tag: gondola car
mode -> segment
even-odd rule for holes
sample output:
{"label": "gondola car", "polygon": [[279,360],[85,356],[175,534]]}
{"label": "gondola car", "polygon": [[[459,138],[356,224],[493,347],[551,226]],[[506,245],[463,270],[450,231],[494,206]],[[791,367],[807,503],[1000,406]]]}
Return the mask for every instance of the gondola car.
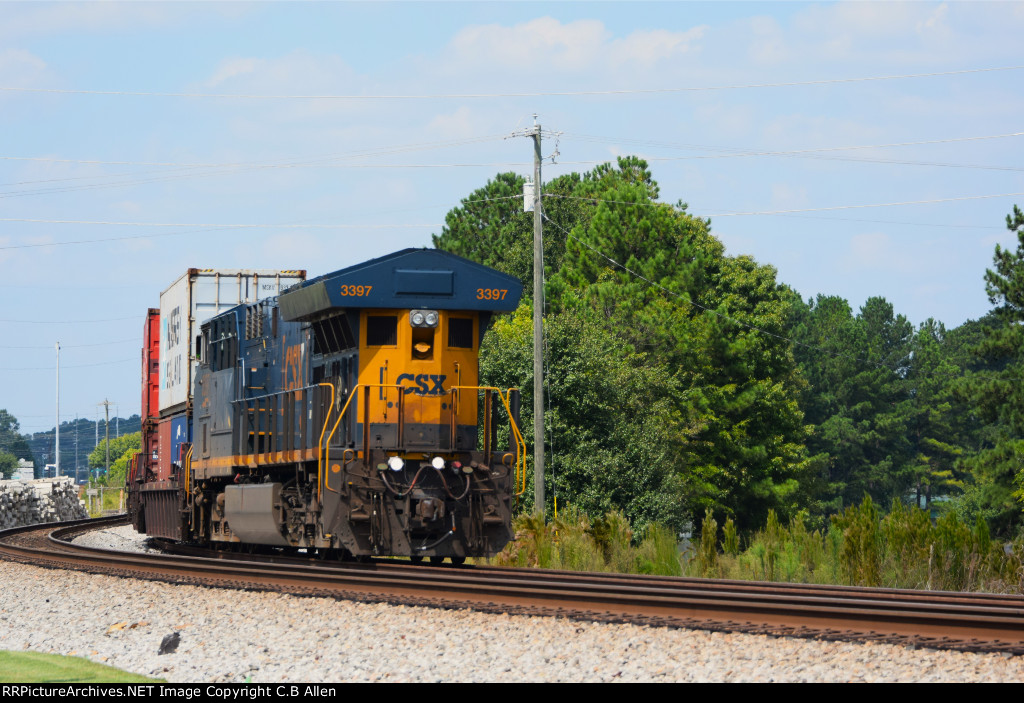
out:
{"label": "gondola car", "polygon": [[[478,364],[479,346],[493,314],[515,310],[522,291],[517,279],[460,257],[436,250],[408,249],[294,285],[273,297],[234,307],[203,322],[193,348],[197,363],[189,402],[178,418],[184,443],[143,437],[143,450],[133,461],[129,484],[130,513],[137,531],[183,541],[219,547],[297,550],[331,556],[396,555],[459,562],[470,556],[493,556],[512,538],[511,521],[514,498],[525,489],[525,447],[518,426],[518,390],[480,387]],[[144,394],[159,345],[150,341],[144,350]],[[162,451],[173,454],[165,476],[148,469]]]}

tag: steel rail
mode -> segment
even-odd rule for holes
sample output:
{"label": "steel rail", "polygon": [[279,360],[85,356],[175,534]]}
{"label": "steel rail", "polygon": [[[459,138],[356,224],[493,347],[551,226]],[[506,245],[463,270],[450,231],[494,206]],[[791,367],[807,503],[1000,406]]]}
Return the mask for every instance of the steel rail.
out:
{"label": "steel rail", "polygon": [[[472,608],[485,611],[568,616],[578,618],[732,631],[746,631],[837,639],[869,639],[942,648],[1024,653],[1024,597],[992,594],[951,593],[657,577],[496,568],[444,568],[387,563],[314,565],[298,560],[270,562],[250,556],[242,559],[137,554],[85,548],[68,542],[66,534],[113,524],[109,521],[39,526],[0,532],[0,556],[60,568],[73,568],[182,583],[277,590],[378,602],[382,601],[450,608]],[[39,534],[49,535],[47,544],[39,546]],[[25,544],[34,530],[36,546]]]}

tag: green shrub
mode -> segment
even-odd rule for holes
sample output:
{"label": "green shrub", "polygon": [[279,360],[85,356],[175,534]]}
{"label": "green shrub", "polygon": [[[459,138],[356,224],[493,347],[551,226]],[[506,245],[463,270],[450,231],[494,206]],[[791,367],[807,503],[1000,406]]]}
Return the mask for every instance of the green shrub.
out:
{"label": "green shrub", "polygon": [[735,556],[739,554],[739,536],[734,522],[730,516],[726,521],[723,527],[723,552],[728,555]]}

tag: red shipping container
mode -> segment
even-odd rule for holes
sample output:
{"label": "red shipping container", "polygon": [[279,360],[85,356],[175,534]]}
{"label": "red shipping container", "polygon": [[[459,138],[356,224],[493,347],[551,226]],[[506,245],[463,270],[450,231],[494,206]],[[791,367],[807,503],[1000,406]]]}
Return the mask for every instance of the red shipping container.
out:
{"label": "red shipping container", "polygon": [[145,473],[140,476],[145,482],[156,480],[160,451],[159,436],[157,430],[157,424],[155,419],[148,419],[143,422],[142,431],[142,454],[140,467],[145,469]]}
{"label": "red shipping container", "polygon": [[141,416],[143,420],[158,415],[160,360],[159,356],[160,344],[160,314],[159,309],[149,308],[147,315],[143,332],[142,365],[142,389]]}

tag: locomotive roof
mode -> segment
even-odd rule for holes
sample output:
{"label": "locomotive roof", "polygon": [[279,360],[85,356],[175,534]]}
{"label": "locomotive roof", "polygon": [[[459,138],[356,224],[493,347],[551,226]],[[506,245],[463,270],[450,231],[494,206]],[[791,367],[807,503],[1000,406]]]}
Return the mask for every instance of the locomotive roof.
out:
{"label": "locomotive roof", "polygon": [[333,309],[357,308],[470,310],[498,312],[512,311],[517,307],[522,291],[522,284],[514,277],[456,255],[439,250],[410,248],[308,280],[281,293],[279,297],[282,318],[286,320],[305,320]]}

